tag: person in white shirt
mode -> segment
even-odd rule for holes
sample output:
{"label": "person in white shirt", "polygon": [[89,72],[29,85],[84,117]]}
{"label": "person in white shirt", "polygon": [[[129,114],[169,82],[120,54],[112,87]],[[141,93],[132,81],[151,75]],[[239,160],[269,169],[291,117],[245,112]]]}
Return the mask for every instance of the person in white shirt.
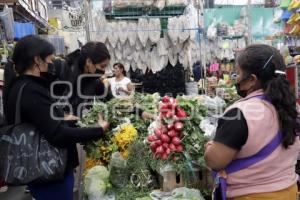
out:
{"label": "person in white shirt", "polygon": [[115,97],[119,97],[130,96],[134,89],[130,79],[126,77],[126,72],[124,67],[123,64],[119,63],[115,63],[113,67],[114,78],[109,79],[109,82],[112,94]]}

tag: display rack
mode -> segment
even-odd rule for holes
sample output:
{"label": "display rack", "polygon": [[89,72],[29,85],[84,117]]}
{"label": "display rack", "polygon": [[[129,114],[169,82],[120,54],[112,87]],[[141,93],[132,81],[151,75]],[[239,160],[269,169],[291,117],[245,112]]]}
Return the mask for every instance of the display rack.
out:
{"label": "display rack", "polygon": [[119,9],[114,9],[110,12],[105,11],[105,15],[107,19],[137,19],[144,16],[149,16],[166,18],[168,17],[177,16],[183,14],[185,7],[186,6],[175,6],[171,7],[165,7],[162,11],[157,8],[153,7],[149,7],[135,8],[131,7]]}

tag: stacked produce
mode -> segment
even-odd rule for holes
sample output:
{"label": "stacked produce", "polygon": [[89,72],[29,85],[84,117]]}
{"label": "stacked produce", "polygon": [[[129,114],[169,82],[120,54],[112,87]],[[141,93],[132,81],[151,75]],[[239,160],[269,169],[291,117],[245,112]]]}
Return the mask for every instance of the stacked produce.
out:
{"label": "stacked produce", "polygon": [[[209,115],[209,111],[211,104],[206,103],[208,97],[202,96],[192,97],[180,96],[175,99],[167,96],[160,98],[158,94],[149,95],[145,95],[137,93],[134,99],[114,99],[104,104],[99,102],[94,104],[90,111],[83,118],[79,124],[83,127],[87,127],[96,124],[99,113],[106,113],[105,119],[111,123],[111,128],[104,139],[99,141],[86,144],[85,149],[87,153],[87,157],[86,166],[88,175],[88,170],[96,166],[109,166],[110,172],[109,182],[114,186],[104,194],[107,195],[113,194],[118,199],[133,199],[148,196],[152,190],[160,188],[157,181],[156,173],[166,166],[171,166],[179,174],[185,173],[195,166],[199,167],[204,166],[204,147],[209,138],[205,136],[199,125]],[[130,112],[134,107],[138,107],[157,116],[156,120],[152,122],[143,120],[134,113]],[[90,192],[95,192],[93,187],[89,187]]]}
{"label": "stacked produce", "polygon": [[180,108],[176,99],[165,96],[160,103],[160,118],[161,120],[159,126],[154,130],[154,134],[148,136],[147,139],[150,145],[150,148],[156,159],[160,159],[165,160],[171,159],[175,161],[179,158],[175,157],[177,153],[183,153],[184,147],[181,141],[183,138],[182,130],[184,125],[182,120],[185,120],[187,116],[186,112],[181,108]]}

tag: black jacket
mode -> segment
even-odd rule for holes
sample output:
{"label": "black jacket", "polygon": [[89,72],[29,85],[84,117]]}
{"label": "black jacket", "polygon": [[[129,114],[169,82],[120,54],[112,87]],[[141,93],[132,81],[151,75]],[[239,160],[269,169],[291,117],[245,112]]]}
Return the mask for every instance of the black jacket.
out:
{"label": "black jacket", "polygon": [[[99,140],[103,135],[103,130],[101,127],[95,128],[79,128],[71,127],[69,123],[66,121],[55,120],[51,115],[51,106],[55,101],[51,98],[49,90],[49,83],[45,79],[38,77],[27,75],[21,75],[7,93],[8,95],[6,105],[5,114],[8,124],[13,124],[15,115],[16,101],[19,89],[25,83],[27,83],[24,88],[21,100],[21,121],[32,124],[38,129],[41,134],[43,134],[48,141],[55,146],[60,147],[67,148],[68,152],[68,168],[74,168],[79,164],[76,143],[82,143],[94,140]],[[56,117],[62,117],[64,113],[58,109],[54,108],[53,112]]]}

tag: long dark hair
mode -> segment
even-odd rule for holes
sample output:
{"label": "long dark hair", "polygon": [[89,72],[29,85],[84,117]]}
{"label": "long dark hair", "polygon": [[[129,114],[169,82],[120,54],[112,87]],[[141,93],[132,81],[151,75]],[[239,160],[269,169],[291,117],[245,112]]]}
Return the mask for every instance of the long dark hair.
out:
{"label": "long dark hair", "polygon": [[258,44],[260,45],[252,45],[248,47],[238,55],[237,62],[241,69],[248,75],[253,74],[257,76],[261,86],[266,96],[269,98],[276,109],[279,117],[279,123],[283,138],[282,139],[282,145],[286,148],[295,143],[296,133],[299,129],[299,125],[297,123],[297,119],[298,113],[296,109],[296,98],[290,87],[289,82],[284,74],[276,73],[276,71],[280,71],[285,72],[286,68],[283,57],[280,54],[278,50],[270,46],[266,45]]}
{"label": "long dark hair", "polygon": [[24,73],[26,70],[31,68],[34,64],[34,57],[38,56],[45,61],[46,57],[55,53],[55,49],[52,44],[38,36],[30,35],[19,40],[16,45],[12,56],[9,60],[5,67],[4,82],[4,89],[3,93],[4,99],[4,105],[8,97],[7,96],[8,92],[15,81],[18,73],[20,75]]}
{"label": "long dark hair", "polygon": [[121,71],[122,69],[122,73],[125,77],[126,75],[126,71],[124,65],[121,63],[116,63],[112,66],[114,67],[118,67]]}
{"label": "long dark hair", "polygon": [[82,50],[77,50],[68,55],[67,58],[68,64],[72,64],[71,65],[76,63],[79,70],[82,74],[84,71],[84,67],[87,59],[91,59],[92,63],[95,64],[100,63],[106,60],[106,59],[110,59],[111,57],[107,48],[105,44],[100,42],[88,42],[80,49]]}
{"label": "long dark hair", "polygon": [[100,63],[106,60],[106,59],[110,59],[111,57],[107,48],[105,44],[100,42],[88,42],[80,49],[78,49],[66,56],[66,62],[71,71],[68,80],[74,84],[76,84],[77,79],[80,75],[84,73],[84,69],[86,62],[86,61],[89,57],[93,63],[94,64]]}

